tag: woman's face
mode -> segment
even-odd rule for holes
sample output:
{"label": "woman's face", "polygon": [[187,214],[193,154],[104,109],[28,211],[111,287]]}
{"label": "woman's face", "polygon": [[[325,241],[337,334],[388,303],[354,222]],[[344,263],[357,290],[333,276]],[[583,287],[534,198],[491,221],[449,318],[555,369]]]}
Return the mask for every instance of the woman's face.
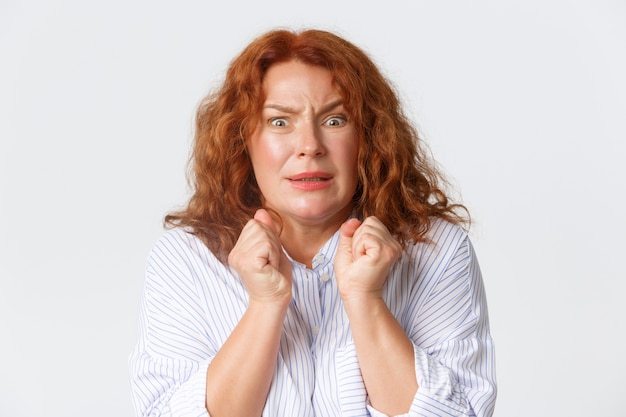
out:
{"label": "woman's face", "polygon": [[259,122],[247,143],[248,149],[256,179],[265,200],[266,206],[274,210],[287,222],[294,221],[302,225],[326,225],[343,222],[352,209],[351,201],[357,185],[357,162],[358,140],[355,129],[344,107],[341,96],[332,81],[332,74],[324,68],[293,61],[275,64],[268,69],[263,80],[263,90],[266,98],[261,111]]}

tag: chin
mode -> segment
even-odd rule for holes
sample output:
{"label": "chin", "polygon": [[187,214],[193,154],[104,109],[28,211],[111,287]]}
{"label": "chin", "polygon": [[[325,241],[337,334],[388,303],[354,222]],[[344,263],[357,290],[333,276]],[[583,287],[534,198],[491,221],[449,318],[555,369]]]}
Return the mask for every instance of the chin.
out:
{"label": "chin", "polygon": [[333,218],[336,216],[344,217],[343,213],[345,212],[350,213],[351,208],[344,206],[334,206],[310,204],[304,207],[296,207],[289,211],[293,216],[301,219],[304,221],[317,221],[322,222]]}

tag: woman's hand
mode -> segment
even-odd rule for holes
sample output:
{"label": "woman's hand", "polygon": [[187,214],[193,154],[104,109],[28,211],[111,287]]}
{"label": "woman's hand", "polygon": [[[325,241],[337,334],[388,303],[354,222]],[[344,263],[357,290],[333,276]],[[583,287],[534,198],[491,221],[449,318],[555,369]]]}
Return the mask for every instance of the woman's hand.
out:
{"label": "woman's hand", "polygon": [[382,298],[382,290],[393,264],[401,256],[402,248],[380,221],[374,217],[369,217],[361,223],[355,219],[350,219],[341,226],[338,249],[335,259],[335,272],[340,294],[344,303],[344,308],[351,326],[352,334],[362,376],[372,406],[386,415],[397,415],[406,413],[410,407],[418,387],[415,371],[413,344]]}
{"label": "woman's hand", "polygon": [[341,297],[345,301],[356,297],[377,298],[381,296],[382,289],[390,269],[395,261],[399,258],[402,250],[401,246],[393,237],[388,230],[377,218],[372,216],[365,219],[362,224],[358,219],[350,219],[341,226],[337,254],[335,258],[335,272]]}
{"label": "woman's hand", "polygon": [[285,305],[291,301],[292,295],[292,286],[291,265],[282,249],[278,227],[266,210],[259,209],[243,229],[237,242],[228,257],[228,262],[240,276],[247,291],[251,301],[259,301],[265,303],[279,303]]}
{"label": "woman's hand", "polygon": [[[258,416],[262,414],[275,370],[284,322],[292,297],[291,265],[283,251],[279,237],[280,230],[267,211],[261,209],[256,212],[254,217],[244,227],[237,242],[228,257],[229,264],[238,273],[249,296],[249,305],[236,326],[210,363],[206,375],[206,409],[213,416]],[[251,343],[255,343],[254,349],[249,348]]]}

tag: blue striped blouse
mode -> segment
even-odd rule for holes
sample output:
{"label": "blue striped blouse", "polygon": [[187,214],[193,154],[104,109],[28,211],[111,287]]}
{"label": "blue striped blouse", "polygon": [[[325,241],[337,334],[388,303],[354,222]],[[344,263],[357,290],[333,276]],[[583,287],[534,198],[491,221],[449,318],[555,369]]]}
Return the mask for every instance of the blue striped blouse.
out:
{"label": "blue striped blouse", "polygon": [[[430,243],[408,244],[402,257],[393,267],[384,290],[384,297],[389,308],[414,343],[415,371],[419,387],[407,416],[492,416],[496,395],[494,348],[490,334],[486,300],[480,269],[469,238],[461,228],[443,221],[435,221],[429,233]],[[235,327],[247,307],[247,294],[236,273],[218,261],[199,239],[181,229],[166,231],[153,248],[147,262],[144,290],[139,311],[138,342],[130,357],[131,390],[137,416],[208,417],[205,407],[206,370],[212,359]],[[337,232],[321,249],[313,260],[311,270],[293,260],[293,298],[284,323],[275,373],[263,413],[266,417],[343,416],[384,416],[369,404],[351,335],[350,325],[337,289],[333,271],[333,261],[339,237]]]}

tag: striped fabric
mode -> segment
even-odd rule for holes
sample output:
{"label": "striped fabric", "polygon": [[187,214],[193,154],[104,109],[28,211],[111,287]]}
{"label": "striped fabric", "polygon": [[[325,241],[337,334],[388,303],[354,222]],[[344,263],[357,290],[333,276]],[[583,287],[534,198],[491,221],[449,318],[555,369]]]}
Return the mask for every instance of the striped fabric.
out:
{"label": "striped fabric", "polygon": [[[491,416],[496,398],[494,350],[489,330],[486,300],[479,266],[468,237],[462,229],[443,221],[435,221],[429,233],[431,242],[409,245],[391,272],[383,293],[388,306],[414,343],[415,367],[419,388],[407,416]],[[212,358],[224,343],[246,309],[247,295],[236,273],[218,261],[200,240],[179,228],[166,232],[153,248],[147,262],[145,287],[139,313],[139,340],[130,357],[131,388],[137,416],[164,416],[187,417],[208,416],[205,406],[206,370]],[[343,416],[384,416],[369,405],[347,319],[334,279],[333,260],[339,236],[338,232],[323,247],[313,261],[311,270],[293,260],[294,296],[285,320],[275,372],[263,415],[268,417]]]}

